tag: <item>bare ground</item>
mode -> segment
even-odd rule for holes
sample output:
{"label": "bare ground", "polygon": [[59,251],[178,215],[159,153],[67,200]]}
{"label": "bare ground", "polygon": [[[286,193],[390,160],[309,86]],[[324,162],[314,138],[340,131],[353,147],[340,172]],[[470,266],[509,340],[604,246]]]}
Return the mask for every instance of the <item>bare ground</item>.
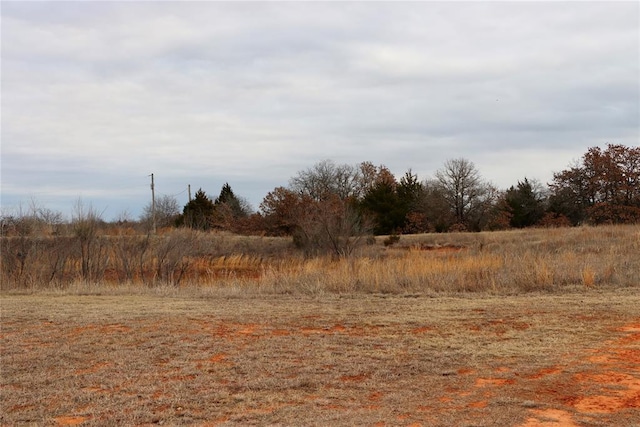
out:
{"label": "bare ground", "polygon": [[145,295],[2,295],[0,417],[1,425],[228,425],[517,426],[640,426],[640,296],[636,290],[590,289],[577,293],[500,296],[477,294],[435,298],[421,295],[271,296],[194,298]]}

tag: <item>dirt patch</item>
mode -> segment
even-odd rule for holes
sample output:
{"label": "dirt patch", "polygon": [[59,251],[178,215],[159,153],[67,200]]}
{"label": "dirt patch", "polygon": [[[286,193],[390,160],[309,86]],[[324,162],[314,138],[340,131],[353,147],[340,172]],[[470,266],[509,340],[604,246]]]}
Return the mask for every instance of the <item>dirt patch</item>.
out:
{"label": "dirt patch", "polygon": [[535,409],[531,411],[532,415],[521,427],[578,427],[578,424],[575,423],[571,414],[567,411],[556,409],[545,409],[541,410]]}
{"label": "dirt patch", "polygon": [[87,417],[77,416],[60,416],[62,417],[57,417],[55,418],[55,422],[60,426],[71,426],[80,425],[86,422],[88,419]]}
{"label": "dirt patch", "polygon": [[640,425],[640,319],[637,313],[640,297],[629,293],[593,295],[450,298],[367,296],[328,299],[302,298],[183,300],[176,298],[139,297],[66,299],[31,296],[3,297],[2,335],[3,365],[0,392],[0,424],[99,425],[109,423],[132,425],[297,425],[310,422],[315,425],[457,425],[537,427],[541,426]]}
{"label": "dirt patch", "polygon": [[[530,427],[552,422],[558,425],[575,426],[579,425],[576,419],[591,420],[606,415],[625,413],[637,420],[640,414],[640,324],[631,323],[616,329],[617,338],[604,341],[601,346],[591,350],[592,356],[587,355],[582,359],[578,359],[569,364],[565,368],[553,367],[543,369],[528,378],[532,380],[539,380],[548,376],[555,376],[554,383],[558,385],[558,390],[563,390],[559,383],[570,384],[575,391],[574,395],[565,396],[561,399],[564,406],[570,406],[577,413],[575,417],[569,412],[560,409],[532,410],[532,415],[523,426]],[[573,374],[568,370],[577,371]]]}

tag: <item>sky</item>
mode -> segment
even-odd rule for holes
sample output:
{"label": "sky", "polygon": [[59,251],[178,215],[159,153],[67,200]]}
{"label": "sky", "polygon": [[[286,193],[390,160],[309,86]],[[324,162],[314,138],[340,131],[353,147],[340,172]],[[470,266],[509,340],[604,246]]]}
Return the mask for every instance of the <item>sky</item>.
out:
{"label": "sky", "polygon": [[187,186],[194,194],[199,187],[214,199],[225,182],[256,209],[270,190],[287,185],[291,177],[325,159],[352,165],[367,161],[388,167],[398,178],[410,169],[422,180],[433,177],[448,159],[464,158],[473,162],[484,179],[505,190],[525,177],[546,183],[593,147],[614,143],[637,147],[640,137],[640,2],[155,2],[151,1],[93,2],[4,2],[0,2],[1,30],[1,209],[6,214],[34,204],[69,215],[79,201],[99,211],[106,220],[128,217],[136,220],[151,199],[150,174],[154,174],[156,197],[173,196],[183,205],[188,201]]}

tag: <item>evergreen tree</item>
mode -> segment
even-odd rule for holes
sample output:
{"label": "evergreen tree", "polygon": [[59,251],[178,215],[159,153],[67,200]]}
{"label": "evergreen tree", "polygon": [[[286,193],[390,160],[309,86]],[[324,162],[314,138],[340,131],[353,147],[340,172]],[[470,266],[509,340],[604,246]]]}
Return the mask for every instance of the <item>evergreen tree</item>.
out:
{"label": "evergreen tree", "polygon": [[401,230],[404,223],[405,212],[401,205],[396,189],[396,184],[387,180],[380,180],[367,192],[361,203],[361,206],[365,212],[373,216],[374,226],[373,233],[379,235],[384,234],[391,234]]}
{"label": "evergreen tree", "polygon": [[410,170],[397,182],[391,173],[385,168],[381,168],[375,183],[366,193],[360,205],[363,210],[373,216],[375,234],[390,234],[407,231],[407,221],[410,213],[416,209],[424,187],[418,180],[417,175],[413,174]]}
{"label": "evergreen tree", "polygon": [[214,210],[211,223],[214,228],[236,232],[243,228],[246,221],[252,213],[252,209],[249,203],[244,199],[235,195],[229,184],[225,183],[222,187],[219,195],[214,202]]}
{"label": "evergreen tree", "polygon": [[225,183],[222,187],[219,195],[214,202],[215,209],[217,213],[223,214],[227,217],[229,212],[233,219],[241,218],[249,215],[245,208],[241,199],[236,196],[228,183]]}
{"label": "evergreen tree", "polygon": [[407,208],[411,209],[416,202],[423,190],[423,185],[418,180],[417,175],[412,173],[410,168],[401,179],[397,188],[397,193],[400,200]]}
{"label": "evergreen tree", "polygon": [[195,194],[195,198],[185,205],[183,212],[183,222],[185,226],[192,228],[203,230],[207,230],[211,228],[211,221],[214,211],[214,204],[201,188]]}
{"label": "evergreen tree", "polygon": [[216,199],[214,203],[217,205],[218,204],[226,203],[232,200],[236,199],[236,197],[233,191],[228,183],[225,183],[222,187],[220,193],[220,194]]}
{"label": "evergreen tree", "polygon": [[544,198],[540,191],[526,177],[523,182],[518,181],[517,187],[512,186],[505,192],[505,200],[510,217],[510,223],[511,227],[520,228],[528,227],[534,225],[541,220],[545,213]]}

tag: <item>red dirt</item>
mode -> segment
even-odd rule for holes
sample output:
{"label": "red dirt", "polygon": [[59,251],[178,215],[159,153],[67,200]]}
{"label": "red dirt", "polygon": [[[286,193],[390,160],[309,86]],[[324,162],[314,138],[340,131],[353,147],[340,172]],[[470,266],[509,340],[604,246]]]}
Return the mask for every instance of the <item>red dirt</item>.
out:
{"label": "red dirt", "polygon": [[496,386],[502,386],[515,384],[515,380],[510,379],[490,378],[477,378],[475,382],[475,387],[481,388],[485,387]]}
{"label": "red dirt", "polygon": [[[610,414],[625,410],[640,411],[640,348],[640,324],[630,324],[616,330],[625,334],[621,337],[605,342],[602,347],[592,350],[593,355],[575,363],[577,368],[584,366],[584,370],[573,374],[563,374],[563,367],[545,368],[527,379],[536,380],[555,375],[558,394],[562,396],[559,400],[581,416],[589,416],[601,414]],[[530,418],[520,427],[534,427],[543,426],[570,427],[579,425],[574,416],[566,410],[553,408],[542,410],[532,409]],[[563,395],[565,390],[576,389],[576,395]],[[563,385],[568,379],[570,386]],[[541,389],[543,393],[551,390]]]}
{"label": "red dirt", "polygon": [[[439,413],[466,408],[476,409],[479,413],[492,404],[492,397],[505,396],[526,401],[530,397],[536,401],[526,410],[528,418],[518,427],[577,427],[604,415],[628,411],[640,420],[640,322],[628,324],[612,331],[613,338],[584,354],[568,356],[566,364],[547,366],[522,375],[506,366],[497,366],[487,370],[465,367],[443,374],[457,376],[461,380],[444,389],[433,400],[411,409],[427,414],[420,419],[433,415],[433,422],[437,423]],[[311,326],[279,325],[279,329],[270,329],[267,324],[225,322],[221,320],[196,319],[184,325],[182,336],[188,341],[191,332],[205,332],[219,339],[237,344],[240,352],[245,346],[263,339],[306,337],[320,338],[324,335],[359,336],[376,334],[379,328],[336,324],[332,326],[317,326],[321,320],[318,316],[304,316]],[[102,337],[126,334],[133,329],[148,327],[135,324],[131,327],[119,324],[89,325],[69,329],[64,336],[71,344],[82,335],[89,334]],[[528,329],[528,324],[514,319],[501,319],[486,322],[476,329],[476,325],[469,326],[470,333],[480,330],[501,336],[512,330]],[[233,353],[212,349],[209,357],[194,361],[194,366],[201,370],[211,366],[229,369],[234,367]],[[322,397],[322,390],[304,397],[326,411],[352,411],[354,402],[329,400]],[[384,407],[387,396],[381,390],[365,390],[359,409],[373,411]],[[347,374],[337,373],[336,378],[347,387],[363,386],[371,377],[371,373],[357,371]],[[269,414],[283,408],[295,406],[296,402],[269,402],[269,404],[246,409],[246,414]],[[180,373],[168,369],[158,382],[164,384],[180,382],[188,384],[196,380],[196,375]],[[53,418],[59,426],[79,425],[90,420],[90,416],[72,415],[83,412],[79,409],[67,415]],[[75,369],[74,375],[88,375],[113,368],[113,363],[93,362]],[[413,422],[412,414],[403,410],[392,423],[379,425],[423,425]],[[408,330],[414,335],[443,332],[429,326],[419,326]],[[155,410],[159,413],[169,411],[180,412],[182,408],[159,403]],[[82,388],[86,392],[101,394],[114,391],[95,386]],[[232,376],[216,379],[220,386],[232,386]],[[159,402],[168,397],[159,390],[149,395]],[[222,416],[206,425],[216,425],[230,421],[228,417]],[[321,368],[336,371],[337,366],[326,365]],[[12,407],[10,411],[21,411],[20,407]],[[156,362],[159,367],[167,362]],[[466,402],[458,402],[464,397]]]}
{"label": "red dirt", "polygon": [[68,426],[79,425],[83,423],[88,419],[87,417],[77,416],[61,416],[63,417],[59,417],[55,418],[55,420],[59,426]]}
{"label": "red dirt", "polygon": [[[640,409],[640,352],[637,347],[640,342],[640,324],[630,324],[618,329],[622,336],[606,342],[602,346],[567,366],[552,366],[543,368],[533,374],[508,378],[477,376],[473,384],[474,389],[487,390],[483,393],[487,397],[500,393],[503,388],[505,394],[515,397],[523,386],[534,387],[538,396],[543,397],[551,408],[529,410],[530,416],[520,427],[539,427],[543,426],[566,427],[580,426],[575,416],[588,417],[600,414],[609,414],[619,411]],[[366,331],[337,324],[331,327],[302,327],[298,331],[278,329],[269,332],[274,336],[285,336],[298,333],[303,335],[320,334],[362,334]],[[256,339],[263,333],[258,325],[237,325],[220,334],[231,340],[239,336],[251,336]],[[495,328],[496,335],[500,336],[510,329],[520,330],[530,327],[526,323],[507,320],[489,321],[486,326]],[[362,382],[368,380],[369,374],[340,375],[341,382]],[[488,400],[477,400],[466,404],[471,408],[483,409],[489,405]],[[473,368],[462,368],[455,371],[459,375],[475,376],[479,373]],[[368,395],[368,401],[375,403],[383,399],[383,393],[373,392]],[[423,334],[433,331],[432,327],[423,326],[410,330],[414,334]],[[437,400],[443,404],[455,403],[455,398],[445,394]],[[493,370],[498,375],[514,374],[506,367],[498,367]],[[343,405],[329,404],[322,406],[328,410],[345,410]],[[468,396],[477,392],[472,390],[457,390],[458,396]],[[212,356],[211,362],[224,361],[226,354]],[[409,420],[410,414],[397,416],[398,421]],[[377,404],[366,406],[373,410],[379,408]],[[433,407],[423,406],[424,411],[433,411]],[[276,408],[262,408],[261,411],[268,411]],[[577,369],[576,373],[569,373]]]}
{"label": "red dirt", "polygon": [[227,355],[223,353],[221,353],[213,356],[208,360],[213,363],[218,363],[224,361],[227,357]]}
{"label": "red dirt", "polygon": [[526,421],[521,427],[578,427],[578,424],[575,423],[571,414],[566,411],[557,409],[542,409],[544,410],[533,409],[531,411],[533,416]]}

